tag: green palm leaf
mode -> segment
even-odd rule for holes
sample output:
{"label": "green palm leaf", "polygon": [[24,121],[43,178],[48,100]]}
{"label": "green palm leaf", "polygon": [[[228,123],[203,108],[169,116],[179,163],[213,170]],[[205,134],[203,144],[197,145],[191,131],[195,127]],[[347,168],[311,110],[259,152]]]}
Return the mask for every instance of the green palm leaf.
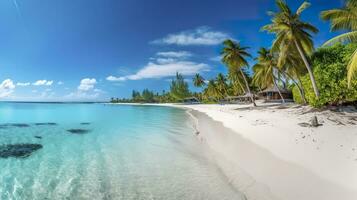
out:
{"label": "green palm leaf", "polygon": [[335,37],[329,40],[322,45],[325,46],[331,45],[337,43],[355,42],[357,42],[357,31],[353,31],[351,32],[345,33]]}
{"label": "green palm leaf", "polygon": [[349,86],[350,86],[352,79],[356,76],[357,70],[357,49],[356,49],[352,56],[352,58],[349,63],[348,66],[348,73],[347,77]]}
{"label": "green palm leaf", "polygon": [[307,8],[311,6],[312,5],[308,2],[304,2],[298,9],[297,8],[296,15],[300,16],[303,11],[307,9]]}
{"label": "green palm leaf", "polygon": [[[324,46],[329,45],[340,42],[341,43],[357,42],[357,0],[347,0],[346,5],[342,8],[338,9],[334,9],[321,12],[321,18],[325,20],[329,20],[331,23],[331,30],[333,31],[340,30],[349,31],[331,39],[324,44]],[[350,85],[352,80],[357,72],[357,49],[356,49],[347,67],[348,71],[347,76],[348,84]]]}

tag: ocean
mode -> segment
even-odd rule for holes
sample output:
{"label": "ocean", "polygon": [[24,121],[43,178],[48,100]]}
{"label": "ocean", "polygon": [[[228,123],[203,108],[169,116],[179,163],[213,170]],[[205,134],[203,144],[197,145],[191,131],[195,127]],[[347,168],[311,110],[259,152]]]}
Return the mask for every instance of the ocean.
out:
{"label": "ocean", "polygon": [[0,103],[0,199],[41,200],[47,199],[51,200],[64,199],[68,200],[95,199],[113,199],[138,200],[142,199],[175,200],[221,200],[242,199],[241,193],[235,189],[215,162],[208,147],[196,136],[192,118],[188,115],[186,110],[176,108],[153,106],[115,105],[103,104],[37,103]]}

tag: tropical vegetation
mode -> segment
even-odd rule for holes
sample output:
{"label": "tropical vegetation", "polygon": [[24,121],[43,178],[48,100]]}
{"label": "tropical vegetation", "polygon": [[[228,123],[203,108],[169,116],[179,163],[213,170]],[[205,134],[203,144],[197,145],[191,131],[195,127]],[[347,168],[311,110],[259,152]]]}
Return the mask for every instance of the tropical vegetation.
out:
{"label": "tropical vegetation", "polygon": [[[322,19],[327,20],[331,22],[331,31],[337,31],[341,30],[343,31],[347,30],[348,32],[342,34],[336,37],[331,39],[324,44],[324,46],[331,45],[329,44],[352,42],[357,42],[357,0],[348,0],[343,8],[324,11],[321,14]],[[356,48],[353,54],[352,54],[349,62],[347,66],[348,70],[347,75],[347,80],[349,85],[351,85],[351,81],[355,76],[357,72],[357,50]]]}
{"label": "tropical vegetation", "polygon": [[[254,106],[256,106],[252,93],[250,90],[249,84],[245,75],[242,68],[246,67],[250,67],[246,59],[247,57],[251,57],[251,56],[247,51],[248,47],[242,47],[239,43],[228,39],[228,40],[224,41],[223,43],[224,47],[222,53],[223,59],[222,57],[222,62],[225,63],[228,68],[229,71],[234,72],[238,72],[240,73],[243,80],[246,88],[245,92],[249,95]],[[238,78],[236,81],[240,81]]]}
{"label": "tropical vegetation", "polygon": [[276,0],[277,11],[267,13],[271,18],[271,22],[260,29],[274,35],[274,39],[270,47],[262,47],[257,53],[254,64],[250,66],[248,60],[252,57],[248,47],[242,46],[240,42],[230,39],[225,40],[222,45],[221,58],[222,63],[226,66],[227,74],[220,73],[213,77],[206,79],[199,74],[195,74],[192,79],[192,85],[201,92],[190,92],[188,83],[181,74],[177,73],[171,83],[169,92],[164,91],[160,94],[146,89],[141,92],[133,91],[131,99],[112,99],[112,101],[143,102],[180,102],[189,97],[195,97],[204,103],[214,103],[221,102],[232,96],[241,96],[249,98],[251,103],[255,106],[255,98],[254,94],[258,94],[270,88],[276,88],[283,104],[286,100],[281,91],[292,90],[294,101],[303,104],[309,104],[316,107],[344,104],[356,104],[357,98],[357,0],[346,0],[343,7],[321,12],[321,18],[331,23],[331,31],[343,31],[341,34],[327,41],[320,47],[314,48],[313,37],[319,30],[311,24],[302,18],[303,12],[311,6],[309,2],[303,2],[294,12],[284,0]]}

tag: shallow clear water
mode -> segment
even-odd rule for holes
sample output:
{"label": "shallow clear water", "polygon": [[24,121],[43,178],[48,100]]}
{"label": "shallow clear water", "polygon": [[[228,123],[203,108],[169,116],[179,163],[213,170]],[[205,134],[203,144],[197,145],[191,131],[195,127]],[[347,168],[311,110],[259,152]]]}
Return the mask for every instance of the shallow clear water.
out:
{"label": "shallow clear water", "polygon": [[[30,127],[9,127],[0,129],[0,145],[8,144],[27,143],[43,144],[43,148],[35,152],[27,158],[0,158],[0,199],[76,199],[161,199],[165,200],[198,199],[240,199],[241,195],[229,182],[222,172],[215,164],[207,148],[199,142],[194,133],[191,120],[184,110],[162,107],[138,106],[127,106],[96,104],[58,104],[0,103],[0,124],[11,123],[28,123]],[[90,133],[80,135],[70,134],[67,129],[89,129]],[[59,124],[55,126],[36,126],[35,123],[46,123],[53,122]],[[80,125],[88,121],[89,125]],[[34,138],[41,135],[42,139]]]}

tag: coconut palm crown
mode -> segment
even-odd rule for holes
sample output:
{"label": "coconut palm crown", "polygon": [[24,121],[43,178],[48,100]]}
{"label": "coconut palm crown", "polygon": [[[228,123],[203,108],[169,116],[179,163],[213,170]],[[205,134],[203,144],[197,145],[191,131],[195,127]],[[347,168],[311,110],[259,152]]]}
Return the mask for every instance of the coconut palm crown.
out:
{"label": "coconut palm crown", "polygon": [[205,85],[205,80],[201,75],[197,73],[197,75],[196,73],[193,79],[193,83],[195,87],[201,87]]}
{"label": "coconut palm crown", "polygon": [[249,65],[246,59],[247,57],[251,57],[251,56],[247,51],[248,47],[243,47],[237,42],[231,41],[233,40],[228,39],[223,42],[224,47],[222,51],[222,62],[226,64],[229,69],[229,70],[233,70],[238,71],[240,72],[244,80],[248,94],[249,95],[254,106],[256,106],[252,93],[251,93],[247,79],[242,69],[244,67],[248,67]]}
{"label": "coconut palm crown", "polygon": [[283,96],[276,81],[277,67],[277,60],[273,53],[268,49],[264,48],[262,48],[258,51],[258,55],[260,55],[255,59],[259,62],[253,66],[254,75],[253,78],[253,83],[263,88],[267,88],[271,86],[274,86],[278,91],[279,95],[281,98],[283,103],[285,103],[285,100]]}
{"label": "coconut palm crown", "polygon": [[308,55],[312,53],[314,49],[312,34],[317,33],[319,30],[309,23],[305,22],[301,20],[301,15],[311,4],[307,2],[302,3],[300,7],[294,12],[292,11],[284,0],[277,0],[276,4],[278,8],[278,12],[271,12],[267,13],[272,17],[271,21],[272,23],[262,27],[262,30],[267,31],[276,35],[276,38],[273,43],[272,48],[273,51],[279,52],[280,56],[287,53],[291,48],[294,45],[300,55],[309,74],[310,78],[316,97],[318,98],[320,94],[319,93],[313,72],[309,62],[308,61]]}

